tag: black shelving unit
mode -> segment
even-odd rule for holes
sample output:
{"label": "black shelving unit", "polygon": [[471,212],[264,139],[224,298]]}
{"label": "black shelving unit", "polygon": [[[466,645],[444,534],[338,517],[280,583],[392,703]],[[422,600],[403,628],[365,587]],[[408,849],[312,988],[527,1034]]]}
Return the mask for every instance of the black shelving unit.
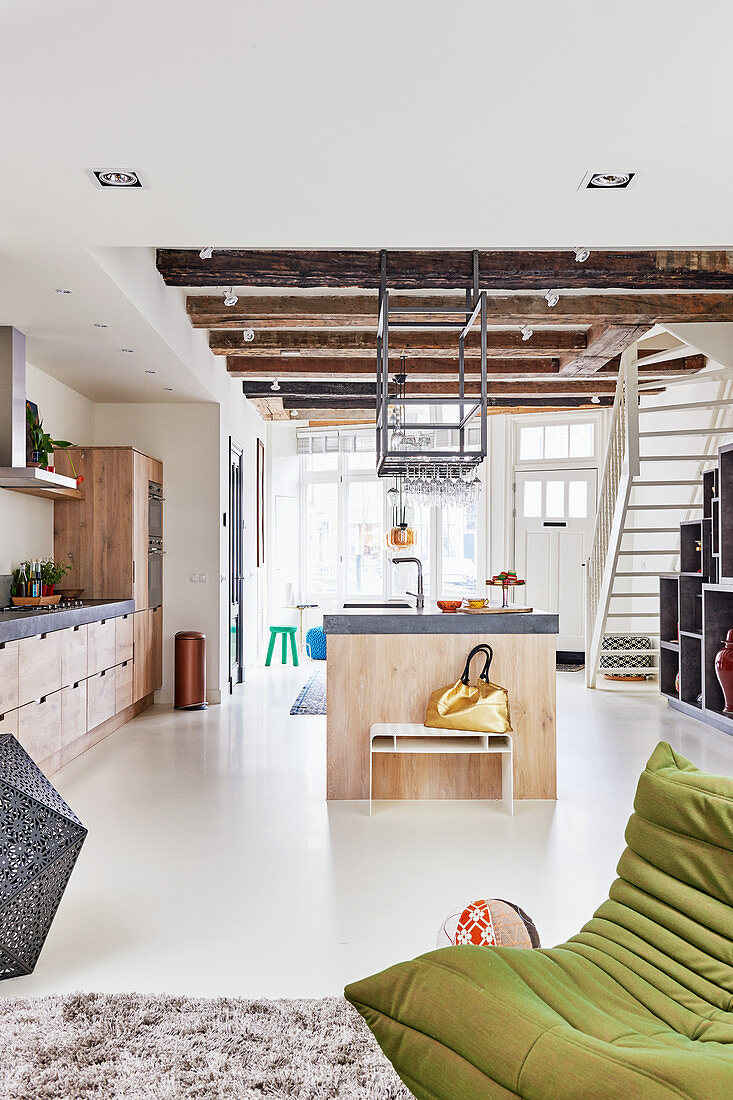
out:
{"label": "black shelving unit", "polygon": [[702,478],[703,512],[701,520],[680,524],[680,573],[660,576],[660,687],[670,706],[733,735],[733,718],[723,714],[724,699],[715,671],[715,658],[729,629],[733,628],[733,444],[719,448],[718,467],[705,471]]}

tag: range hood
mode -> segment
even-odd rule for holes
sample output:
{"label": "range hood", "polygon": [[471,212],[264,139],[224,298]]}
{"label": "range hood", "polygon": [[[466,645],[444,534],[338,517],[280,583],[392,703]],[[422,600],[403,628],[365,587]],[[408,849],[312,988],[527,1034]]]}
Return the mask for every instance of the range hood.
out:
{"label": "range hood", "polygon": [[54,499],[77,497],[80,495],[75,479],[34,467],[26,467],[26,339],[24,334],[10,326],[0,326],[0,487]]}

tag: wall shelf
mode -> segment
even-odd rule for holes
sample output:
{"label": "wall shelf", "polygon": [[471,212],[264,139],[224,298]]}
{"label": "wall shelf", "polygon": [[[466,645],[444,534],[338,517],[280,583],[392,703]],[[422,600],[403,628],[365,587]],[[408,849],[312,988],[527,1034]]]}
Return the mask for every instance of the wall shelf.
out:
{"label": "wall shelf", "polygon": [[0,487],[29,495],[33,495],[52,500],[69,499],[69,500],[82,499],[82,492],[77,486],[76,479],[47,471],[38,467],[0,467]]}

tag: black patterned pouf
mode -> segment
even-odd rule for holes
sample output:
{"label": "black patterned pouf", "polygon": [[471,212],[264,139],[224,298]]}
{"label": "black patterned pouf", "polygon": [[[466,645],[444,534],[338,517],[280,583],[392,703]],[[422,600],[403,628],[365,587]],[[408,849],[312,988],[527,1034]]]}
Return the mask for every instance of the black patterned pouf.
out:
{"label": "black patterned pouf", "polygon": [[84,840],[88,832],[12,734],[0,737],[0,979],[28,974],[33,971]]}
{"label": "black patterned pouf", "polygon": [[[645,680],[647,675],[643,670],[647,668],[651,671],[653,667],[652,654],[634,653],[633,651],[652,649],[651,637],[643,635],[617,634],[619,635],[605,635],[602,639],[599,669],[607,680],[617,680],[640,681]],[[639,670],[633,673],[614,672],[614,669],[623,669],[629,667]],[[628,656],[622,652],[603,652],[609,650],[631,651]]]}

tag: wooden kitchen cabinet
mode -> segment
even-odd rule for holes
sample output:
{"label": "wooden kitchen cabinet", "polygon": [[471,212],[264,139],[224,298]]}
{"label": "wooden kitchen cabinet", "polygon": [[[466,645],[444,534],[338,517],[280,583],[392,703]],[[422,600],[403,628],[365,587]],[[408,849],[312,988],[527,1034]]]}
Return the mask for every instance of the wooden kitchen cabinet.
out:
{"label": "wooden kitchen cabinet", "polygon": [[133,704],[134,686],[134,664],[132,660],[129,660],[116,666],[115,673],[116,678],[115,687],[116,695],[115,710],[118,714]]}
{"label": "wooden kitchen cabinet", "polygon": [[39,698],[43,695],[49,695],[61,689],[61,656],[60,631],[51,631],[27,638],[20,639],[18,643],[19,651],[19,682],[18,702],[21,706]]}
{"label": "wooden kitchen cabinet", "polygon": [[[0,714],[13,710],[19,706],[19,641],[9,641],[0,644]],[[0,727],[0,733],[4,732]]]}
{"label": "wooden kitchen cabinet", "polygon": [[134,632],[133,615],[129,614],[120,616],[115,619],[116,629],[116,639],[115,664],[118,665],[133,659]]}
{"label": "wooden kitchen cabinet", "polygon": [[163,679],[162,658],[162,619],[163,613],[161,607],[157,607],[149,611],[152,620],[151,631],[151,674],[154,691],[162,686]]}
{"label": "wooden kitchen cabinet", "polygon": [[[84,599],[134,599],[136,611],[148,608],[148,484],[151,479],[163,484],[163,468],[160,462],[130,447],[89,447],[69,449],[77,474],[84,477],[82,500],[57,500],[54,505],[54,557],[72,567],[64,583],[67,588],[84,588]],[[68,453],[60,451],[55,455],[58,472],[72,476]]]}
{"label": "wooden kitchen cabinet", "polygon": [[133,674],[134,696],[134,702],[137,702],[154,691],[153,629],[153,612],[149,610],[134,613],[134,670]]}
{"label": "wooden kitchen cabinet", "polygon": [[30,757],[42,768],[47,761],[53,767],[57,767],[61,746],[62,712],[62,692],[58,690],[21,707],[18,712],[18,727],[17,738]]}
{"label": "wooden kitchen cabinet", "polygon": [[88,624],[88,676],[94,675],[106,669],[112,668],[116,663],[116,621],[113,617]]}
{"label": "wooden kitchen cabinet", "polygon": [[88,626],[83,624],[58,631],[61,657],[61,683],[64,688],[87,678],[88,671]]}
{"label": "wooden kitchen cabinet", "polygon": [[87,731],[87,683],[84,679],[69,686],[63,688],[61,694],[61,741],[62,747],[66,747],[85,735]]}
{"label": "wooden kitchen cabinet", "polygon": [[92,729],[113,717],[116,712],[116,692],[117,668],[111,668],[87,678],[87,729]]}

